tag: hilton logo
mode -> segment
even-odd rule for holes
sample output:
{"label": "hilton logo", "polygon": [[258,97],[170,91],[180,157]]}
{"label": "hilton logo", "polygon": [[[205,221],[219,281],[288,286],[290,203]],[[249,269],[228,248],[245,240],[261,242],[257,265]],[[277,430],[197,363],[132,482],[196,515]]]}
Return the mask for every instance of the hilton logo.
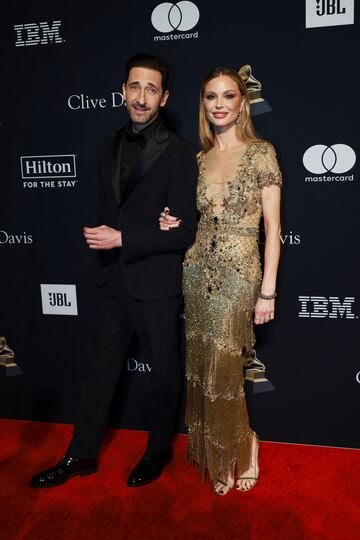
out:
{"label": "hilton logo", "polygon": [[77,304],[76,289],[76,285],[74,285],[40,284],[41,292],[43,315],[78,315]]}
{"label": "hilton logo", "polygon": [[340,318],[349,319],[355,319],[355,315],[352,311],[352,306],[355,301],[355,297],[345,297],[343,301],[340,301],[339,297],[331,297],[327,298],[323,296],[299,296],[300,307],[299,318],[325,318],[336,319]]}
{"label": "hilton logo", "polygon": [[354,24],[354,0],[306,0],[306,28],[323,27]]}
{"label": "hilton logo", "polygon": [[74,187],[78,180],[69,180],[76,177],[76,165],[74,153],[67,155],[54,155],[32,156],[24,156],[20,157],[21,173],[21,178],[24,180],[23,185],[24,188],[36,188]]}
{"label": "hilton logo", "polygon": [[51,22],[51,27],[48,22],[32,23],[18,25],[14,25],[14,29],[16,33],[16,39],[15,46],[18,47],[54,44],[60,44],[64,42],[63,38],[60,35],[61,20]]}

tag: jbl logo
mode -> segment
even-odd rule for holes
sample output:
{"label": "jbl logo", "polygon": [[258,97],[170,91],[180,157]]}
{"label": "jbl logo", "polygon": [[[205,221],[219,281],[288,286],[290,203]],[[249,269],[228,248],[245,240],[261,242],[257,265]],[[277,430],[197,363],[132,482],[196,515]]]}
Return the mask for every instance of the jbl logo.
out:
{"label": "jbl logo", "polygon": [[39,45],[58,44],[63,43],[63,39],[60,35],[61,20],[51,22],[51,27],[48,22],[40,22],[39,24],[33,23],[18,25],[14,25],[14,29],[16,33],[15,47],[19,47]]}
{"label": "jbl logo", "polygon": [[71,306],[71,302],[68,301],[66,293],[49,293],[49,302],[50,306]]}
{"label": "jbl logo", "polygon": [[342,14],[346,13],[346,8],[342,4],[343,0],[316,0],[316,11],[317,15],[321,16],[325,15]]}
{"label": "jbl logo", "polygon": [[76,286],[72,285],[44,284],[40,284],[41,292],[43,314],[48,315],[78,315],[77,305]]}
{"label": "jbl logo", "polygon": [[324,27],[333,26],[354,24],[354,0],[306,0],[306,28]]}
{"label": "jbl logo", "polygon": [[299,316],[301,318],[328,318],[335,319],[340,318],[351,319],[355,319],[355,315],[352,311],[352,306],[355,301],[355,297],[345,297],[343,301],[340,301],[339,297],[331,297],[327,298],[323,296],[299,296],[300,307]]}

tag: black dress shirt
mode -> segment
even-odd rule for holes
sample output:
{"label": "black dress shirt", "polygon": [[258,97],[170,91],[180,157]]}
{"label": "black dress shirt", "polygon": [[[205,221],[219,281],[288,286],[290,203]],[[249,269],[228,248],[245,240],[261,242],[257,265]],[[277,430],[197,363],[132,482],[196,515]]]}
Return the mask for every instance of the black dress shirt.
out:
{"label": "black dress shirt", "polygon": [[122,143],[122,147],[120,167],[120,192],[122,197],[125,194],[128,182],[135,168],[138,158],[146,145],[155,132],[160,122],[160,117],[157,117],[152,123],[138,133],[135,133],[132,128],[132,123],[129,123],[125,130]]}

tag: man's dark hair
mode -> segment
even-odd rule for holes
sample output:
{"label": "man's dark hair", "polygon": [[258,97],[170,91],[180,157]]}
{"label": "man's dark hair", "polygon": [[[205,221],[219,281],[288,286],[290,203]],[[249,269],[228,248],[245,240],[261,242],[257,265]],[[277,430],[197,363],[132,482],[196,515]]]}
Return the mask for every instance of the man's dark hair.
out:
{"label": "man's dark hair", "polygon": [[169,80],[169,67],[167,63],[162,59],[154,55],[145,53],[140,53],[127,60],[126,65],[126,80],[128,80],[131,68],[140,67],[151,69],[160,72],[161,76],[161,81],[163,93],[168,90]]}

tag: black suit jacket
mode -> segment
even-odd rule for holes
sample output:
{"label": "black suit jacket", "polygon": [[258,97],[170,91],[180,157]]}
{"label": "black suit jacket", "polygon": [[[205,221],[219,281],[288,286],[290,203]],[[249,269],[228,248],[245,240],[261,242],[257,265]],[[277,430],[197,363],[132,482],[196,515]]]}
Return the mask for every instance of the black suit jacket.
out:
{"label": "black suit jacket", "polygon": [[[127,184],[122,200],[120,196],[120,169],[123,129],[119,131],[104,144],[99,167],[99,225],[104,224],[122,231],[123,247],[107,251],[98,250],[96,276],[95,281],[97,286],[105,286],[115,262],[119,262],[122,267],[126,285],[131,295],[136,299],[149,300],[165,298],[180,294],[182,289],[182,263],[185,250],[195,241],[197,217],[196,202],[196,189],[198,173],[195,152],[190,145],[171,132],[161,120],[153,136],[146,145]],[[161,231],[158,224],[159,215],[165,206],[169,206],[171,214],[183,219],[183,225],[173,230]]]}

